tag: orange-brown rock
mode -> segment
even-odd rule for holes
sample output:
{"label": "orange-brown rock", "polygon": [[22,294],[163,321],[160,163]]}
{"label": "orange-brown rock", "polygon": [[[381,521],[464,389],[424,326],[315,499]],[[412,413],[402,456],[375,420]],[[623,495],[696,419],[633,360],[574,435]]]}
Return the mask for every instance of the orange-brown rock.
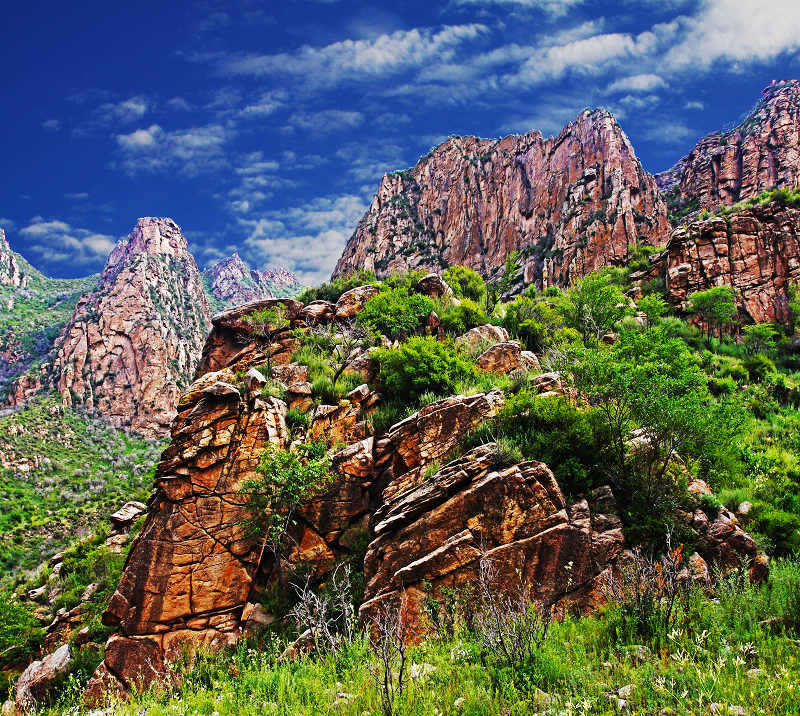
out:
{"label": "orange-brown rock", "polygon": [[508,331],[502,327],[489,324],[485,324],[471,329],[461,336],[456,339],[456,345],[465,347],[470,350],[475,350],[485,345],[508,341],[509,337]]}
{"label": "orange-brown rock", "polygon": [[701,139],[688,155],[682,159],[671,169],[656,176],[660,189],[678,204],[688,205],[694,202],[697,207],[712,209],[721,204],[732,204],[776,187],[795,188],[800,182],[800,81],[775,82],[763,91],[760,101],[741,125],[727,132],[715,132]]}
{"label": "orange-brown rock", "polygon": [[376,445],[376,472],[381,485],[385,487],[383,495],[384,501],[418,484],[423,478],[426,468],[439,463],[453,451],[467,432],[497,414],[505,401],[502,392],[496,389],[487,393],[470,396],[454,396],[431,403],[413,415],[394,425]]}
{"label": "orange-brown rock", "polygon": [[676,307],[686,307],[689,296],[694,292],[721,285],[733,286],[741,316],[754,322],[787,322],[789,318],[787,290],[790,284],[800,282],[800,210],[774,203],[741,210],[726,217],[716,217],[694,222],[673,232],[665,254],[667,299]]}
{"label": "orange-brown rock", "polygon": [[373,517],[374,541],[370,544],[365,561],[365,601],[360,612],[362,620],[369,620],[383,602],[395,600],[401,591],[407,599],[409,623],[418,636],[424,629],[421,604],[426,596],[440,597],[443,586],[456,589],[476,584],[480,554],[493,563],[499,592],[505,591],[522,582],[529,596],[549,605],[569,594],[571,600],[583,605],[596,588],[595,581],[614,561],[626,545],[619,520],[613,513],[613,499],[608,490],[600,493],[612,514],[592,513],[585,499],[568,506],[551,471],[542,463],[531,461],[508,467],[497,464],[496,445],[488,444],[472,450],[417,486],[389,498]]}
{"label": "orange-brown rock", "polygon": [[540,366],[537,357],[531,351],[523,351],[519,341],[505,341],[491,346],[476,359],[476,365],[479,369],[502,375],[521,370],[539,370]]}
{"label": "orange-brown rock", "polygon": [[488,276],[496,276],[510,252],[521,251],[525,282],[563,286],[603,265],[624,263],[630,256],[630,247],[642,241],[661,246],[669,235],[666,206],[652,177],[643,170],[628,139],[611,115],[602,110],[586,111],[554,138],[544,139],[538,131],[493,141],[461,136],[448,139],[408,171],[387,174],[335,267],[334,278],[364,269],[383,275],[420,267],[434,272],[453,264],[467,265]]}
{"label": "orange-brown rock", "polygon": [[337,319],[345,319],[350,318],[361,312],[364,306],[368,300],[379,293],[379,289],[375,286],[369,285],[359,286],[344,293],[338,300],[335,306],[334,312]]}
{"label": "orange-brown rock", "polygon": [[182,389],[188,384],[195,369],[209,325],[208,309],[199,273],[179,227],[169,219],[141,218],[130,236],[118,244],[112,252],[96,289],[82,298],[55,344],[55,357],[49,370],[49,380],[68,404],[80,403],[99,412],[117,427],[130,427],[150,437],[163,436],[168,430]]}

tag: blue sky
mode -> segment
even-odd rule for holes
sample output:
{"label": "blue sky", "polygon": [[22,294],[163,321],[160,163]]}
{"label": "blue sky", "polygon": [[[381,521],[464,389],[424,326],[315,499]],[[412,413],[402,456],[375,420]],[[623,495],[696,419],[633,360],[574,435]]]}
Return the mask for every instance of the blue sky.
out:
{"label": "blue sky", "polygon": [[749,110],[770,80],[800,78],[800,1],[788,0],[754,3],[737,0],[481,0],[350,2],[346,0],[112,3],[89,0],[79,3],[5,0],[0,50],[2,101],[0,220],[13,247],[50,276],[79,276],[100,270],[114,242],[129,232],[139,215],[171,216],[182,226],[201,267],[237,249],[253,266],[286,265],[308,283],[324,280],[386,171],[407,167],[451,133],[495,137],[536,129],[552,135],[588,105],[610,108],[630,137],[645,168],[654,172],[670,167],[704,133],[733,125]]}

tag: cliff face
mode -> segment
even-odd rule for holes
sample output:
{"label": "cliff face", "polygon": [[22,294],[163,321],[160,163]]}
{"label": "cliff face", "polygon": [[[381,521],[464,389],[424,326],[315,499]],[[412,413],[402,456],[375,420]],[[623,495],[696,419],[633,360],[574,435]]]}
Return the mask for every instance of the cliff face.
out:
{"label": "cliff face", "polygon": [[254,301],[293,294],[299,287],[296,277],[286,269],[280,268],[261,272],[251,269],[241,258],[237,252],[230,257],[222,260],[210,268],[204,271],[202,275],[209,302],[216,311]]}
{"label": "cliff face", "polygon": [[116,427],[130,427],[149,437],[163,436],[167,431],[182,389],[191,379],[210,323],[209,312],[198,270],[179,227],[170,219],[143,218],[139,221],[127,240],[119,242],[111,254],[96,289],[82,297],[55,344],[55,356],[49,371],[49,379],[68,404],[79,402],[98,410]]}
{"label": "cliff face", "polygon": [[25,288],[28,284],[28,279],[23,270],[21,263],[18,259],[16,254],[12,251],[6,239],[4,230],[0,227],[0,285],[9,286],[19,288]]}
{"label": "cliff face", "polygon": [[629,255],[629,247],[643,241],[662,246],[669,234],[666,207],[651,176],[644,172],[626,135],[607,111],[585,111],[555,138],[544,139],[538,131],[494,141],[465,137],[450,138],[409,171],[387,174],[334,269],[334,278],[364,268],[382,275],[419,267],[437,271],[451,264],[467,265],[490,277],[497,273],[509,252],[522,251],[525,282],[563,286],[603,265],[624,263]]}
{"label": "cliff face", "polygon": [[774,203],[743,209],[725,218],[717,217],[692,223],[675,231],[670,239],[665,256],[667,298],[675,306],[682,306],[692,293],[719,285],[733,286],[741,313],[755,322],[787,322],[789,318],[787,290],[789,284],[800,282],[800,210]]}
{"label": "cliff face", "polygon": [[776,187],[794,188],[800,181],[800,81],[777,82],[763,90],[761,100],[743,123],[731,131],[713,133],[700,140],[690,153],[669,170],[655,176],[661,191],[670,196],[670,201],[694,207],[712,209],[721,204],[729,205]]}

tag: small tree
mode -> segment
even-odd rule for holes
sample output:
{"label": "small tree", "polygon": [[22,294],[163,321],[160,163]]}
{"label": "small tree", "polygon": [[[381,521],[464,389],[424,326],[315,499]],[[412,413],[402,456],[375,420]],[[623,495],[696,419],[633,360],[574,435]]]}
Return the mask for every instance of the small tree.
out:
{"label": "small tree", "polygon": [[367,626],[367,634],[372,649],[378,660],[378,667],[368,664],[367,668],[381,694],[382,709],[385,716],[392,716],[395,712],[395,702],[405,689],[407,684],[406,666],[407,662],[407,643],[411,635],[408,628],[407,597],[404,591],[398,598],[399,603],[394,603],[389,600],[381,601]]}
{"label": "small tree", "polygon": [[596,342],[622,318],[629,312],[622,289],[614,283],[613,272],[607,267],[597,271],[574,283],[570,290],[563,295],[560,302],[560,307],[568,325],[581,333],[585,345]]}
{"label": "small tree", "polygon": [[455,265],[448,268],[443,274],[443,280],[450,286],[457,297],[469,299],[479,304],[485,301],[486,293],[486,285],[484,279],[475,271],[467,267]]}
{"label": "small tree", "polygon": [[251,327],[251,333],[265,348],[267,359],[267,367],[270,374],[272,367],[272,355],[278,343],[277,339],[280,332],[289,326],[288,309],[284,303],[277,303],[243,317],[243,321]]}
{"label": "small tree", "polygon": [[743,327],[744,339],[744,344],[749,354],[754,355],[759,353],[772,354],[776,347],[776,340],[778,332],[772,324],[764,323],[751,325]]}
{"label": "small tree", "polygon": [[693,293],[689,297],[690,310],[705,324],[707,331],[707,337],[711,339],[713,327],[718,327],[720,338],[722,333],[722,327],[732,322],[737,312],[733,289],[729,286],[717,286],[706,290]]}
{"label": "small tree", "polygon": [[335,389],[336,383],[352,360],[355,352],[366,348],[373,342],[371,332],[364,326],[348,321],[349,322],[323,324],[314,326],[308,338],[321,350],[323,359],[332,371],[332,384]]}
{"label": "small tree", "polygon": [[654,325],[667,313],[669,306],[661,295],[653,293],[642,297],[639,301],[637,305],[638,310],[646,315],[648,328]]}
{"label": "small tree", "polygon": [[286,554],[286,542],[298,508],[307,499],[323,484],[331,479],[331,460],[327,453],[327,445],[323,442],[302,443],[289,450],[281,449],[269,444],[264,451],[257,469],[260,477],[243,482],[239,492],[246,496],[249,516],[241,520],[250,536],[264,535],[264,547],[273,555],[281,583],[283,583],[283,561]]}
{"label": "small tree", "polygon": [[520,264],[521,251],[515,251],[507,255],[504,265],[503,274],[499,280],[489,283],[487,287],[487,312],[491,313],[499,300],[506,294],[513,289],[522,276],[522,268]]}
{"label": "small tree", "polygon": [[787,289],[787,295],[789,310],[789,321],[790,329],[793,333],[797,329],[800,324],[800,287],[796,284],[790,284]]}

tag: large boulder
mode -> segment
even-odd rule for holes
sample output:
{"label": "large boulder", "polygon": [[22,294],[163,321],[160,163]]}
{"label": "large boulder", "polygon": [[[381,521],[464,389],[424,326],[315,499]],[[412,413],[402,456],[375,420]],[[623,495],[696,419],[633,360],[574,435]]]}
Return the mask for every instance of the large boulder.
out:
{"label": "large boulder", "polygon": [[505,341],[491,346],[476,359],[476,366],[483,370],[498,374],[506,374],[518,370],[540,370],[540,363],[533,352],[523,350],[519,341]]}
{"label": "large boulder", "polygon": [[73,663],[73,657],[69,644],[64,644],[55,651],[39,660],[32,662],[19,677],[16,686],[15,706],[21,713],[27,713],[35,710],[36,706],[50,697],[52,689],[69,673]]}
{"label": "large boulder", "polygon": [[436,298],[454,295],[451,288],[437,273],[429,273],[419,280],[414,288],[416,292],[427,296]]}
{"label": "large boulder", "polygon": [[375,286],[369,285],[364,285],[350,290],[344,293],[338,300],[335,306],[335,317],[339,320],[351,318],[362,311],[367,301],[379,293],[379,289]]}
{"label": "large boulder", "polygon": [[508,331],[502,327],[489,324],[485,324],[471,329],[461,336],[456,339],[456,344],[465,348],[473,350],[485,345],[508,341],[509,337]]}

